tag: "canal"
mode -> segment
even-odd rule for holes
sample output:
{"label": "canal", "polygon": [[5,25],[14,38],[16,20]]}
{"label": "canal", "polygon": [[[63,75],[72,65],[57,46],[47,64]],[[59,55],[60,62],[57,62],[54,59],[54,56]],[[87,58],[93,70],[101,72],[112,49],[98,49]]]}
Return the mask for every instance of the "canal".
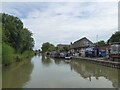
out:
{"label": "canal", "polygon": [[35,56],[30,59],[27,59],[21,62],[15,63],[7,67],[3,67],[3,69],[2,73],[3,79],[2,84],[3,88],[107,88],[120,87],[119,76],[118,78],[120,69],[110,68],[112,67],[107,67],[90,63],[83,61],[77,60],[73,60],[55,59],[47,59],[43,56]]}

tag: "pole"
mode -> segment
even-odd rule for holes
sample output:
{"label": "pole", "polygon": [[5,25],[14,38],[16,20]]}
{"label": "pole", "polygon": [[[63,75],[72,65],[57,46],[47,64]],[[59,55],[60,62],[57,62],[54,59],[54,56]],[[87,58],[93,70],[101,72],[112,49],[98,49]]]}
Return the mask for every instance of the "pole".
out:
{"label": "pole", "polygon": [[98,45],[98,35],[96,35],[97,47]]}

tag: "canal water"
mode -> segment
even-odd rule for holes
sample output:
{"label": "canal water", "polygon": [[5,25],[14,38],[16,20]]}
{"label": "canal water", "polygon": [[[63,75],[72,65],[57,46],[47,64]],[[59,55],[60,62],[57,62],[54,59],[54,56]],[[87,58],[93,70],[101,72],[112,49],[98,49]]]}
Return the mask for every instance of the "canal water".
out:
{"label": "canal water", "polygon": [[30,59],[17,63],[13,63],[13,64],[7,67],[4,67],[2,72],[3,80],[2,84],[3,88],[107,88],[120,87],[119,77],[119,69],[112,68],[90,63],[84,61],[78,60],[73,60],[55,59],[48,59],[44,57],[46,56],[35,56]]}

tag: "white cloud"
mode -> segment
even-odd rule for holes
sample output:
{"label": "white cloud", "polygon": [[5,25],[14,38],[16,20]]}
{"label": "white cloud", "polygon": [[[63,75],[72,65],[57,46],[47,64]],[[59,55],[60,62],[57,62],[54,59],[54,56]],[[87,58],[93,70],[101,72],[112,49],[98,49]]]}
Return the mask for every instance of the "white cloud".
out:
{"label": "white cloud", "polygon": [[[56,45],[56,44],[60,43],[64,43],[68,44],[85,36],[94,42],[96,41],[96,35],[98,35],[98,39],[101,40],[106,40],[117,30],[118,24],[118,9],[117,2],[103,2],[95,2],[87,3],[89,2],[83,3],[77,3],[74,2],[70,3],[50,3],[49,2],[48,7],[44,7],[44,10],[42,11],[38,9],[31,10],[30,12],[26,12],[27,14],[26,18],[25,18],[21,20],[23,21],[25,26],[33,32],[33,36],[35,39],[36,45],[35,43],[35,48],[40,48],[42,43],[47,41],[52,43]],[[34,8],[36,7],[34,6],[30,6]],[[13,12],[16,13],[17,15],[17,12]]]}

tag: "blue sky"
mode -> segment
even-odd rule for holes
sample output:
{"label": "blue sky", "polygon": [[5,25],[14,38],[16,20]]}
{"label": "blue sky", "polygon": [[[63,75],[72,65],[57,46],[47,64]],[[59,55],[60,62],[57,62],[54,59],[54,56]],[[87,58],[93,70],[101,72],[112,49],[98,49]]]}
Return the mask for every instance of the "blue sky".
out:
{"label": "blue sky", "polygon": [[28,2],[30,3],[26,2],[22,3],[23,2],[5,2],[3,3],[2,4],[2,12],[9,13],[7,14],[13,15],[20,18],[23,22],[25,26],[23,27],[26,27],[31,31],[33,32],[33,36],[35,40],[35,45],[34,49],[37,49],[41,47],[42,43],[46,42],[50,42],[56,45],[61,43],[62,44],[70,44],[70,42],[74,42],[74,41],[79,39],[83,37],[87,37],[89,39],[94,42],[96,42],[96,35],[98,35],[98,40],[104,40],[106,41],[114,32],[118,30],[118,3],[116,2]]}

